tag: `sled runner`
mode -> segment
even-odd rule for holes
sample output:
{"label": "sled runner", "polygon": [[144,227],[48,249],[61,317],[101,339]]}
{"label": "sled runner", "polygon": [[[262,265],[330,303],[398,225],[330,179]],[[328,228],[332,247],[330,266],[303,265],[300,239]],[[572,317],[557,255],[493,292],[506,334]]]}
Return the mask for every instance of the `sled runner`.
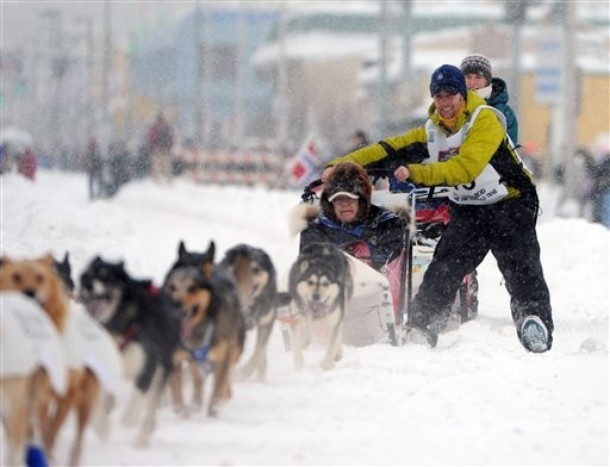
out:
{"label": "sled runner", "polygon": [[[450,219],[448,195],[448,187],[416,187],[411,184],[403,187],[404,191],[394,192],[387,190],[374,191],[372,199],[373,203],[386,207],[390,206],[398,200],[408,198],[412,218],[411,235],[411,242],[409,243],[407,276],[405,286],[405,296],[404,321],[408,320],[408,306],[413,296],[417,291],[423,279],[424,274],[433,257],[434,251]],[[458,325],[476,317],[478,310],[478,283],[476,269],[465,277],[458,291],[449,319],[454,325]],[[439,328],[444,329],[448,323],[438,323]]]}

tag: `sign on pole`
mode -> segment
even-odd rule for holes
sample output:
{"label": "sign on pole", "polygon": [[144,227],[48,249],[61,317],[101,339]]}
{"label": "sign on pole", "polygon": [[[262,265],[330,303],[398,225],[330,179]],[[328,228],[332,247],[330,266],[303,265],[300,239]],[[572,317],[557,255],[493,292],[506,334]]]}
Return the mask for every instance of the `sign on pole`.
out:
{"label": "sign on pole", "polygon": [[563,53],[562,35],[559,27],[552,27],[541,30],[537,44],[536,84],[536,99],[542,103],[556,103],[560,100],[562,89],[562,75]]}

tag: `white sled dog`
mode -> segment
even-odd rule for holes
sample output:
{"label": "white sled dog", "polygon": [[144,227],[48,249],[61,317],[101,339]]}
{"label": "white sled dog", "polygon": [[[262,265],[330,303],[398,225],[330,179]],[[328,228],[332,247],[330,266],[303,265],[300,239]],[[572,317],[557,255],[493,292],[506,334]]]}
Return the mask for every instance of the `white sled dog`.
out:
{"label": "white sled dog", "polygon": [[289,277],[290,313],[293,318],[290,326],[292,347],[295,369],[300,370],[304,365],[303,350],[311,343],[313,322],[321,324],[328,338],[325,354],[320,364],[324,370],[330,370],[342,357],[342,330],[347,304],[353,293],[353,281],[349,263],[344,253],[330,243],[313,243],[304,247],[292,266]]}

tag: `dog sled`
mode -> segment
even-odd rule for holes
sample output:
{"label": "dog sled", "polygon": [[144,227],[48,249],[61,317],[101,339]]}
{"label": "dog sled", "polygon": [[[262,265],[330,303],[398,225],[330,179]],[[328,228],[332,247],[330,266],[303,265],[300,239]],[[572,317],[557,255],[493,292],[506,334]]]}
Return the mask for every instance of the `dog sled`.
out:
{"label": "dog sled", "polygon": [[[411,184],[403,191],[380,190],[373,192],[372,203],[389,208],[398,201],[407,199],[411,214],[411,222],[408,228],[410,241],[404,246],[407,254],[407,268],[404,293],[405,293],[403,319],[408,319],[408,306],[413,296],[417,291],[423,279],[424,274],[433,257],[435,249],[447,225],[450,221],[449,204],[449,189],[445,187],[418,187]],[[451,329],[476,317],[478,310],[478,282],[476,270],[464,277],[457,294],[451,312],[448,316],[449,322],[438,323],[439,332],[443,329]]]}
{"label": "dog sled", "polygon": [[[354,294],[348,303],[344,329],[344,344],[357,346],[366,345],[386,340],[393,345],[403,345],[409,313],[409,306],[423,279],[424,274],[433,257],[434,251],[450,219],[449,210],[448,187],[417,187],[411,184],[398,184],[385,189],[373,191],[371,203],[392,210],[397,206],[407,205],[411,217],[405,227],[399,283],[399,297],[392,297],[388,277],[348,254],[354,282]],[[452,329],[477,316],[478,306],[478,284],[476,270],[465,277],[456,296],[454,304],[446,322],[436,324],[440,329]],[[301,197],[303,203],[319,203],[319,194],[322,188],[322,180],[316,180],[305,187]],[[387,168],[369,168],[364,167],[373,178],[390,177],[391,173]]]}

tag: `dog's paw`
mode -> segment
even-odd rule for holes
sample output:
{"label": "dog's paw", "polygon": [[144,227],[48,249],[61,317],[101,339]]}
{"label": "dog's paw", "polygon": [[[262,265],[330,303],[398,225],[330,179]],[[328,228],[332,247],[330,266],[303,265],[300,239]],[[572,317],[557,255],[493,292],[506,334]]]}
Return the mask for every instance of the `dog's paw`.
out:
{"label": "dog's paw", "polygon": [[140,433],[136,438],[133,446],[139,449],[144,449],[148,447],[149,445],[149,437],[145,434]]}
{"label": "dog's paw", "polygon": [[294,367],[297,372],[299,372],[304,368],[305,364],[303,354],[300,354],[293,351],[294,356],[293,357]]}
{"label": "dog's paw", "polygon": [[196,399],[198,400],[193,400],[189,408],[191,412],[198,412],[202,409],[203,405],[203,399],[201,398]]}
{"label": "dog's paw", "polygon": [[330,362],[325,360],[321,362],[320,366],[324,371],[328,371],[333,369],[335,365],[335,362],[333,361]]}
{"label": "dog's paw", "polygon": [[183,419],[188,418],[190,411],[184,404],[176,404],[173,406],[173,410],[177,417]]}
{"label": "dog's paw", "polygon": [[139,410],[132,405],[128,407],[126,411],[125,411],[121,420],[121,424],[125,427],[129,427],[129,428],[137,426],[139,421]]}
{"label": "dog's paw", "polygon": [[218,414],[218,404],[217,402],[213,402],[208,406],[207,415],[208,417],[213,418],[217,418]]}
{"label": "dog's paw", "polygon": [[99,410],[99,413],[92,417],[91,424],[93,430],[99,438],[103,441],[108,440],[110,433],[110,423],[109,418],[107,414]]}
{"label": "dog's paw", "polygon": [[247,365],[245,366],[240,368],[234,373],[233,380],[236,382],[244,382],[248,380],[251,376],[252,372],[251,368]]}

